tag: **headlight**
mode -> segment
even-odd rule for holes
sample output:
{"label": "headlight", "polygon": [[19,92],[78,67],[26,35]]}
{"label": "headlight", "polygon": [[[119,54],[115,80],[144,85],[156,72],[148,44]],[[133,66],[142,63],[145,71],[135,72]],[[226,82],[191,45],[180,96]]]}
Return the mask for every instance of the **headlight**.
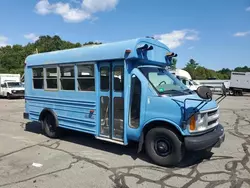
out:
{"label": "headlight", "polygon": [[16,93],[16,91],[14,90],[12,90],[12,93]]}
{"label": "headlight", "polygon": [[192,132],[196,132],[203,131],[207,129],[207,118],[206,114],[197,114],[195,115],[194,115],[190,118],[189,123],[189,131]]}
{"label": "headlight", "polygon": [[197,129],[195,130],[199,131],[203,131],[207,129],[207,118],[206,114],[198,114],[197,123]]}
{"label": "headlight", "polygon": [[200,113],[198,113],[192,116],[187,123],[187,125],[185,125],[189,128],[189,132],[192,133],[196,133],[205,131],[211,129],[216,126],[218,125],[219,113],[218,108],[214,109],[212,109],[208,111],[204,111]]}

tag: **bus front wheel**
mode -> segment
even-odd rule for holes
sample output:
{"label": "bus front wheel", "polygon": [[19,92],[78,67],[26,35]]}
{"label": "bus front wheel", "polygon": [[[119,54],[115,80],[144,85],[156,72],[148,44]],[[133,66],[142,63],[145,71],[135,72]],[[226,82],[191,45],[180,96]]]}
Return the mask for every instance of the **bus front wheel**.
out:
{"label": "bus front wheel", "polygon": [[154,163],[155,163],[162,166],[173,166],[178,164],[182,159],[184,155],[183,143],[177,134],[175,133],[171,130],[165,128],[159,127],[157,127],[152,129],[147,133],[145,141],[145,149],[148,155]]}
{"label": "bus front wheel", "polygon": [[56,128],[56,120],[54,116],[50,113],[46,113],[46,114],[43,119],[42,122],[42,127],[44,131],[45,135],[51,138],[57,138],[59,135],[59,131],[57,126]]}

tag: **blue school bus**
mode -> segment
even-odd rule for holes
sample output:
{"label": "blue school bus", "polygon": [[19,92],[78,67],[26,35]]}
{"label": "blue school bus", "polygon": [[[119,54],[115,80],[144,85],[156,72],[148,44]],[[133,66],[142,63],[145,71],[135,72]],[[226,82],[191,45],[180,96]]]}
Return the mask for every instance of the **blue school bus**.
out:
{"label": "blue school bus", "polygon": [[219,123],[219,111],[217,103],[209,97],[204,97],[190,90],[165,69],[171,64],[171,58],[177,55],[170,51],[167,46],[152,38],[141,38],[126,41],[96,45],[46,53],[35,54],[27,57],[25,64],[25,107],[24,118],[35,121],[40,121],[45,134],[52,138],[58,137],[62,128],[70,129],[92,134],[98,139],[124,145],[132,141],[138,141],[138,153],[144,147],[147,154],[154,163],[161,165],[176,165],[181,161],[186,150],[205,150],[220,146],[224,139],[224,129]]}

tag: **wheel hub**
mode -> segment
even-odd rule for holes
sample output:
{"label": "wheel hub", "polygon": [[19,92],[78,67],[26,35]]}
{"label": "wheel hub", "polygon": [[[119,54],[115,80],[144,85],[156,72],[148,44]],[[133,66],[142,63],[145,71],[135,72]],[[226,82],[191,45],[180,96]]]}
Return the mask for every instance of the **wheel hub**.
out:
{"label": "wheel hub", "polygon": [[170,145],[169,141],[164,138],[160,138],[160,139],[155,140],[155,150],[158,155],[162,156],[166,156],[170,154],[171,152],[171,145]]}

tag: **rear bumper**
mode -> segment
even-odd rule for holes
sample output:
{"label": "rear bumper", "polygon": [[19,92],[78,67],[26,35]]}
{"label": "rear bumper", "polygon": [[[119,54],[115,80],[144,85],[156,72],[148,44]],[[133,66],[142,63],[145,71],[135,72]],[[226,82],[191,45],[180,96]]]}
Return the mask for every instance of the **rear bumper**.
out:
{"label": "rear bumper", "polygon": [[29,119],[29,113],[25,113],[24,111],[23,116],[24,119]]}
{"label": "rear bumper", "polygon": [[224,140],[225,138],[224,129],[220,123],[214,130],[208,133],[201,135],[196,136],[192,136],[184,137],[184,141],[186,149],[188,150],[195,151],[207,149],[213,147],[220,147],[221,144]]}

